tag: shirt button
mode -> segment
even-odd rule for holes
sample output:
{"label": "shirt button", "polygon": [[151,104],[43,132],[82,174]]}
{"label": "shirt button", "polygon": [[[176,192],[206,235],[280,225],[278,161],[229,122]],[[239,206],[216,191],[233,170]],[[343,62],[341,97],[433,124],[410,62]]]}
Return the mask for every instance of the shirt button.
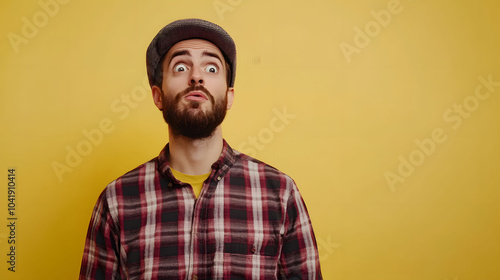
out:
{"label": "shirt button", "polygon": [[172,183],[168,183],[168,187],[172,187]]}
{"label": "shirt button", "polygon": [[218,175],[217,180],[220,181],[221,179],[220,175],[219,177]]}
{"label": "shirt button", "polygon": [[199,278],[195,275],[194,274],[192,279],[194,280],[197,280]]}

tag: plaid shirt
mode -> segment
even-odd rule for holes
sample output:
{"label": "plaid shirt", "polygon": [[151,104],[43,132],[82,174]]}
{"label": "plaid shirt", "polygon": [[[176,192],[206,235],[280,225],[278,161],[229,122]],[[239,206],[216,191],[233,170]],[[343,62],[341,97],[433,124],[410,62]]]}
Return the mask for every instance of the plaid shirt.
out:
{"label": "plaid shirt", "polygon": [[182,183],[172,175],[168,160],[168,143],[159,156],[129,172],[109,184],[99,197],[92,215],[87,235],[79,279],[322,279],[316,242],[305,204],[293,180],[273,167],[234,150],[225,141],[220,158],[212,165],[212,172],[204,184],[200,196],[196,200],[190,185]]}

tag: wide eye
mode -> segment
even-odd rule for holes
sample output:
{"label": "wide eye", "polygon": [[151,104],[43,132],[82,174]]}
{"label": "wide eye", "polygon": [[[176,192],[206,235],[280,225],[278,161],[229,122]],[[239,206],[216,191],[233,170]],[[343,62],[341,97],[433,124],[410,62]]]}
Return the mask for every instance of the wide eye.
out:
{"label": "wide eye", "polygon": [[210,73],[217,73],[218,71],[218,69],[216,65],[211,64],[205,67],[205,71],[209,72]]}
{"label": "wide eye", "polygon": [[182,72],[187,70],[187,69],[186,65],[185,65],[181,63],[174,66],[174,71],[177,72]]}

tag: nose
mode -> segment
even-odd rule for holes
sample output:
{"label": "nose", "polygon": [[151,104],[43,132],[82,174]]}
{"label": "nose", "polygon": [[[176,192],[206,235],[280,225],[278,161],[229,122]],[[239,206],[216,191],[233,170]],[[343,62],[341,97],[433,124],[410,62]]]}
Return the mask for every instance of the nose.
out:
{"label": "nose", "polygon": [[196,69],[193,69],[191,73],[190,84],[188,85],[193,86],[200,85],[204,85],[204,82],[201,71],[196,67],[194,67]]}

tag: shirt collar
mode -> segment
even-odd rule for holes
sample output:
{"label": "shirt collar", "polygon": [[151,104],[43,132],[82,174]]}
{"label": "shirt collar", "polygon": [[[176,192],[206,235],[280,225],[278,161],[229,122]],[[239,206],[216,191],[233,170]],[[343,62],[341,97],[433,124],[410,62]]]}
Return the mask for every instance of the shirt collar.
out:
{"label": "shirt collar", "polygon": [[[227,142],[223,138],[223,146],[221,154],[217,161],[213,163],[211,167],[213,171],[216,171],[231,167],[234,164],[236,157],[235,151],[231,148]],[[169,156],[169,144],[167,143],[165,147],[161,151],[157,159],[157,164],[159,172],[165,177],[173,180],[178,181],[172,174],[170,169]]]}

